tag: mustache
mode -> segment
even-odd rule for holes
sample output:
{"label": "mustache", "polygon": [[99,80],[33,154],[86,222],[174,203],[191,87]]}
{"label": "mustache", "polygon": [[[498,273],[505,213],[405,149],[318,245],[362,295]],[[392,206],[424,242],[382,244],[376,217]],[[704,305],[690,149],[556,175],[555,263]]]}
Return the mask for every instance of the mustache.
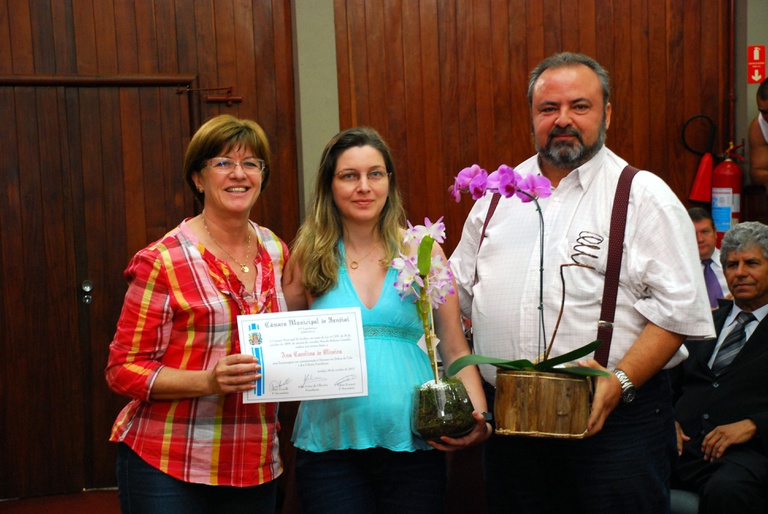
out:
{"label": "mustache", "polygon": [[569,136],[576,137],[581,144],[584,144],[581,133],[572,127],[561,127],[555,126],[550,132],[548,136],[548,143],[551,143],[553,138],[559,136]]}
{"label": "mustache", "polygon": [[750,281],[742,280],[740,281],[735,281],[728,287],[732,287],[735,288],[741,286],[754,286],[756,282]]}

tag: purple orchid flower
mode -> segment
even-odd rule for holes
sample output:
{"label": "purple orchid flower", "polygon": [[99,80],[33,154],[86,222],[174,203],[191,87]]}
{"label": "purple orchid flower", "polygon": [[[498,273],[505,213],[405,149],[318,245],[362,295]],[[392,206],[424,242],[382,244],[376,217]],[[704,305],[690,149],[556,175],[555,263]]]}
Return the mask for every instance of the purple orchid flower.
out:
{"label": "purple orchid flower", "polygon": [[[496,171],[491,174],[494,178],[496,191],[508,198],[512,197],[516,192],[522,179],[521,175],[512,168],[504,164],[502,164]],[[489,182],[491,181],[491,177],[489,175]]]}
{"label": "purple orchid flower", "polygon": [[461,190],[458,186],[456,181],[454,184],[450,186],[448,190],[450,197],[454,199],[457,203],[460,202],[461,198]]}
{"label": "purple orchid flower", "polygon": [[474,200],[478,200],[488,192],[499,193],[508,198],[516,196],[526,203],[530,202],[534,199],[545,198],[551,195],[551,188],[549,180],[542,176],[536,175],[529,175],[524,178],[517,171],[505,164],[500,165],[498,169],[489,174],[478,165],[474,164],[461,170],[454,180],[454,184],[448,190],[451,197],[456,201],[460,201],[461,193],[469,192]]}
{"label": "purple orchid flower", "polygon": [[473,199],[476,200],[484,196],[486,192],[487,174],[484,169],[482,173],[475,176],[472,180],[469,185],[469,191],[471,194]]}
{"label": "purple orchid flower", "polygon": [[533,201],[533,199],[544,198],[551,196],[551,182],[545,177],[538,175],[529,174],[518,183],[518,192],[516,193],[523,203],[527,203]]}
{"label": "purple orchid flower", "polygon": [[468,190],[473,179],[479,175],[487,175],[487,172],[478,165],[474,163],[472,166],[462,169],[456,177],[455,179],[458,189],[464,190]]}
{"label": "purple orchid flower", "polygon": [[471,192],[474,199],[478,199],[484,195],[487,188],[486,182],[489,174],[477,164],[473,164],[472,166],[462,169],[454,179],[454,183],[448,190],[451,197],[458,203],[462,192]]}

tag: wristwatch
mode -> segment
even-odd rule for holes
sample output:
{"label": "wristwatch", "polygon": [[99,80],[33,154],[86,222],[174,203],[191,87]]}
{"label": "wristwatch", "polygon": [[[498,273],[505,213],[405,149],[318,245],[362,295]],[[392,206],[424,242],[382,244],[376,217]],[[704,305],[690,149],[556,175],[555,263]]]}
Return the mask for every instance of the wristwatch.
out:
{"label": "wristwatch", "polygon": [[636,388],[630,380],[624,371],[617,369],[616,368],[613,372],[617,377],[620,383],[622,389],[622,393],[621,398],[623,402],[628,403],[632,402],[634,400],[636,393]]}

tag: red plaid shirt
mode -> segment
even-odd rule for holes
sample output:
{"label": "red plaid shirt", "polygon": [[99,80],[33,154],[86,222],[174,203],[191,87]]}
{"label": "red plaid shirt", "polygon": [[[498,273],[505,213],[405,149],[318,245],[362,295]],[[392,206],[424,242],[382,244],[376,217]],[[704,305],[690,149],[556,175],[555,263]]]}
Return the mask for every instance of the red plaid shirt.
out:
{"label": "red plaid shirt", "polygon": [[211,369],[221,357],[240,352],[236,319],[238,315],[286,310],[280,284],[281,272],[289,254],[286,245],[270,230],[252,224],[259,238],[259,250],[253,261],[257,274],[253,295],[249,295],[231,268],[204,248],[185,221],[158,241],[138,252],[130,262],[125,272],[129,286],[110,352],[105,378],[114,391],[132,398],[115,421],[110,440],[125,442],[149,464],[181,480],[211,485],[246,486],[258,485],[273,480],[282,472],[278,449],[277,403],[242,404],[242,394],[214,395],[178,400],[151,400],[152,387],[158,372],[163,366],[192,370]]}

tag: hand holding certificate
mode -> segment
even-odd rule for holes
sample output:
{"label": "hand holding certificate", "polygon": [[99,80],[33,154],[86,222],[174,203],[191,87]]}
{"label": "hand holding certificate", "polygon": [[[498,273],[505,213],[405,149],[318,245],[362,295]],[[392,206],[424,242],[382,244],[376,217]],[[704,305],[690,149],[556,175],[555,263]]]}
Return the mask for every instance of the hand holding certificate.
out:
{"label": "hand holding certificate", "polygon": [[257,382],[255,389],[244,394],[244,403],[305,400],[362,396],[367,396],[367,375],[362,321],[359,307],[271,313],[238,316],[238,326],[242,353],[257,356],[261,365],[261,378]]}

